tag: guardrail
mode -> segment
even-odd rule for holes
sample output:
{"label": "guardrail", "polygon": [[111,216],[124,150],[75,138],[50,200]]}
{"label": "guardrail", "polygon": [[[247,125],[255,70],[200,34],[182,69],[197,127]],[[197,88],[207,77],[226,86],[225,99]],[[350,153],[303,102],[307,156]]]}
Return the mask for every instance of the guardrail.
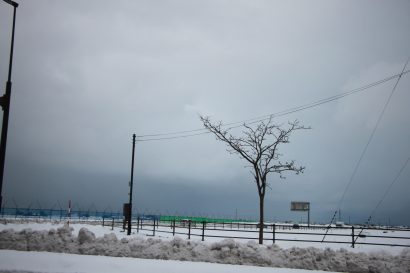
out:
{"label": "guardrail", "polygon": [[[264,241],[275,243],[275,242],[280,241],[315,243],[348,244],[353,248],[357,245],[392,246],[395,247],[410,247],[410,229],[402,228],[380,227],[348,226],[336,226],[310,225],[309,227],[304,225],[290,225],[270,223],[264,224]],[[227,223],[205,222],[197,222],[189,220],[176,220],[160,221],[157,219],[146,219],[138,217],[132,224],[132,229],[138,233],[142,232],[146,235],[150,236],[154,236],[158,233],[187,236],[188,240],[192,237],[201,237],[202,242],[207,238],[214,238],[258,240],[258,223],[237,223],[231,222]],[[106,222],[102,225],[114,227],[124,228],[124,222],[112,220]],[[322,239],[327,232],[326,240]]]}
{"label": "guardrail", "polygon": [[[264,241],[275,243],[280,241],[316,243],[348,244],[354,247],[357,245],[368,245],[410,247],[410,228],[402,228],[362,226],[358,225],[337,227],[333,226],[329,227],[324,225],[299,225],[266,223],[264,226]],[[155,236],[157,233],[187,236],[188,240],[192,237],[200,237],[203,241],[207,238],[228,238],[237,239],[258,240],[258,224],[250,222],[238,222],[232,219],[228,222],[224,222],[219,219],[216,221],[196,221],[188,218],[184,219],[180,217],[148,215],[139,215],[133,218],[132,229],[138,233],[143,232],[147,235]],[[67,220],[76,221],[92,221],[96,224],[101,224],[105,226],[124,228],[123,218],[121,212],[103,212],[88,210],[72,210],[70,215],[66,210],[57,209],[3,208],[0,216],[5,219],[42,220],[50,220],[63,221]]]}

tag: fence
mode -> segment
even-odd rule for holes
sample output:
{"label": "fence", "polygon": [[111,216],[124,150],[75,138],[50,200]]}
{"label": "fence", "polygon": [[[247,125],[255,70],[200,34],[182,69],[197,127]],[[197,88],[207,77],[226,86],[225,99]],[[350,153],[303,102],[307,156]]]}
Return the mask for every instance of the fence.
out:
{"label": "fence", "polygon": [[35,218],[39,219],[60,220],[69,218],[75,220],[88,220],[95,219],[113,218],[118,220],[122,219],[122,213],[118,212],[107,211],[85,210],[73,210],[69,213],[67,210],[59,209],[48,209],[16,208],[2,208],[1,213],[1,218]]}
{"label": "fence", "polygon": [[[410,247],[410,229],[402,228],[380,227],[346,226],[337,226],[311,225],[309,226],[297,225],[273,224],[265,224],[263,231],[265,241],[274,243],[280,241],[322,244],[320,243],[341,244],[347,244],[354,248],[357,245],[389,246],[400,247]],[[138,233],[143,233],[149,236],[154,236],[158,233],[167,234],[170,236],[180,235],[185,236],[189,239],[192,237],[200,237],[203,242],[208,238],[226,238],[246,240],[258,240],[259,229],[257,223],[235,222],[203,222],[177,219],[163,221],[158,218],[149,219],[146,217],[137,217],[137,221],[134,221],[132,229]],[[125,228],[124,222],[112,220],[104,222],[107,226]]]}
{"label": "fence", "polygon": [[[357,245],[365,245],[410,247],[410,229],[406,228],[378,227],[348,226],[337,227],[333,226],[315,225],[306,226],[302,225],[280,224],[269,223],[264,225],[264,241],[273,243],[282,241],[286,242],[313,243],[349,244],[353,247]],[[202,241],[220,238],[228,238],[244,240],[258,240],[258,223],[240,220],[215,219],[188,217],[148,215],[135,215],[132,229],[138,233],[140,232],[153,237],[158,233],[162,234],[187,236],[188,240],[192,237],[200,237]],[[91,210],[74,210],[69,214],[67,210],[57,209],[2,208],[1,217],[5,218],[28,219],[64,220],[69,218],[73,220],[98,221],[104,226],[124,228],[122,213]]]}

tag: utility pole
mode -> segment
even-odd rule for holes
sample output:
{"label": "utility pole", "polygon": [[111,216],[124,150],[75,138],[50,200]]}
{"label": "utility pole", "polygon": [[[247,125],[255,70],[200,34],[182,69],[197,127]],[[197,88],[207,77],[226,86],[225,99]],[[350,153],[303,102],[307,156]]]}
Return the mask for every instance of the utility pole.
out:
{"label": "utility pole", "polygon": [[12,82],[11,83],[12,66],[13,56],[15,27],[16,9],[18,7],[18,3],[10,0],[2,0],[6,3],[12,5],[14,9],[13,18],[12,30],[11,43],[9,63],[8,78],[6,86],[6,91],[4,95],[0,99],[0,104],[3,110],[3,119],[1,136],[0,151],[0,210],[2,207],[2,189],[4,173],[5,158],[6,152],[6,147],[8,127],[9,113],[11,92]]}
{"label": "utility pole", "polygon": [[339,207],[338,216],[339,220],[338,218],[339,222],[341,222],[341,210]]}
{"label": "utility pole", "polygon": [[128,220],[128,224],[127,235],[130,235],[131,233],[132,212],[132,201],[133,183],[134,168],[134,164],[135,148],[136,136],[137,135],[133,134],[132,157],[131,170],[130,188],[129,197],[129,203]]}

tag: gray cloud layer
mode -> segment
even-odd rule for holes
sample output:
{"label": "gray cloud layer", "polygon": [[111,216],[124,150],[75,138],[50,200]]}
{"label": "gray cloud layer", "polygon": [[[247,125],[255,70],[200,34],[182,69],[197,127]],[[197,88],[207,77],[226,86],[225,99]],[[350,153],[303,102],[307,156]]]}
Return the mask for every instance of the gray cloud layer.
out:
{"label": "gray cloud layer", "polygon": [[[66,1],[22,1],[18,11],[12,100],[4,195],[9,205],[13,198],[21,205],[40,200],[43,204],[64,203],[70,198],[85,207],[93,203],[103,210],[107,205],[117,209],[126,199],[130,165],[131,133],[144,134],[200,128],[198,113],[212,116],[215,120],[236,121],[271,113],[340,93],[400,72],[409,54],[410,4],[406,1],[385,2],[323,1],[295,2],[263,1]],[[312,201],[313,220],[328,221],[337,205],[363,148],[394,85],[392,81],[344,99],[278,119],[279,124],[295,118],[314,129],[295,133],[290,144],[281,148],[286,157],[306,166],[306,172],[301,176],[289,175],[286,180],[271,176],[272,189],[267,200],[269,218],[297,219],[301,216],[289,212],[289,201],[294,200]],[[167,212],[233,215],[236,209],[244,216],[255,217],[257,210],[257,194],[245,162],[225,152],[225,146],[208,135],[170,141],[138,143],[136,155],[136,207],[140,210]],[[409,93],[410,75],[402,78],[342,206],[345,215],[364,222],[410,154]],[[410,224],[408,199],[410,171],[407,167],[376,214],[376,221],[386,222],[388,218],[397,223]],[[8,39],[11,25],[11,10],[4,2],[0,8],[1,27],[0,60],[7,60],[9,49]],[[0,63],[0,79],[4,85],[7,74],[7,61]]]}

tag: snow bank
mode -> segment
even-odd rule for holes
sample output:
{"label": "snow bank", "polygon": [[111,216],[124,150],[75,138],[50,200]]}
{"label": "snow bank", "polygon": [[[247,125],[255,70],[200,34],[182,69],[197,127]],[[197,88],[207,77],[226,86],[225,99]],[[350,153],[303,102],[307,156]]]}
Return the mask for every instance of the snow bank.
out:
{"label": "snow bank", "polygon": [[100,255],[118,257],[133,257],[138,258],[189,261],[196,261],[216,263],[251,265],[332,271],[353,272],[410,272],[410,250],[405,250],[399,255],[391,255],[383,252],[367,254],[363,253],[353,253],[342,249],[337,251],[329,249],[322,250],[315,248],[298,248],[282,249],[276,245],[264,246],[250,240],[247,244],[228,239],[213,243],[207,243],[186,240],[176,237],[171,240],[164,241],[160,239],[140,237],[118,239],[115,234],[107,234],[101,237],[97,237],[90,231],[85,228],[80,229],[77,236],[73,235],[73,228],[66,226],[46,231],[35,231],[28,229],[17,231],[9,229],[0,232],[0,249],[7,249],[29,251],[63,252],[75,254]]}

